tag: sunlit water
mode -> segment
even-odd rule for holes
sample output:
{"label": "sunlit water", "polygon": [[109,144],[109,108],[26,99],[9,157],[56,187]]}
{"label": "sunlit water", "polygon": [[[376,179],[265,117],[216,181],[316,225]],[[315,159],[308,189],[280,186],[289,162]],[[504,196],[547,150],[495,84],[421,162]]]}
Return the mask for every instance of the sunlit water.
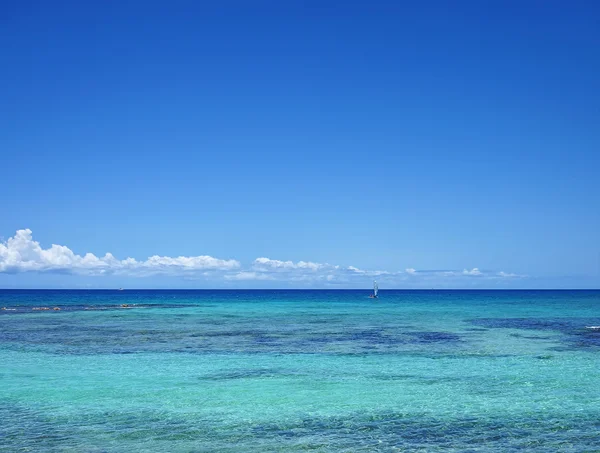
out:
{"label": "sunlit water", "polygon": [[0,452],[111,452],[424,451],[600,451],[600,330],[585,328],[600,325],[600,291],[529,291],[381,291],[379,300],[367,299],[367,292],[349,291],[0,291],[0,336]]}

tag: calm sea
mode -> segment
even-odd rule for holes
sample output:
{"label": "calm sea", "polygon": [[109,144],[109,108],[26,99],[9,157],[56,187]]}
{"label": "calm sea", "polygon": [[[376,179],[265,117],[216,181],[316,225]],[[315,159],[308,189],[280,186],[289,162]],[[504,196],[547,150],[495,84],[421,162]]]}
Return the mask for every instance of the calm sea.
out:
{"label": "calm sea", "polygon": [[600,329],[587,328],[600,325],[600,291],[381,291],[379,300],[368,299],[366,291],[2,291],[0,298],[0,344],[0,452],[266,452],[523,451],[600,452]]}

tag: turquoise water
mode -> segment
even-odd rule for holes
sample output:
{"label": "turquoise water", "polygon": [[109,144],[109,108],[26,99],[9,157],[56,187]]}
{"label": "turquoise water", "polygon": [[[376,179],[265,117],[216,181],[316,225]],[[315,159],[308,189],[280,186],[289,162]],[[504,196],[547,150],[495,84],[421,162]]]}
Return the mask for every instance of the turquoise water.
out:
{"label": "turquoise water", "polygon": [[[398,451],[600,451],[600,331],[585,326],[600,326],[600,291],[383,291],[376,302],[359,291],[0,291],[0,336],[0,452],[135,452]],[[61,311],[32,309],[60,307]]]}

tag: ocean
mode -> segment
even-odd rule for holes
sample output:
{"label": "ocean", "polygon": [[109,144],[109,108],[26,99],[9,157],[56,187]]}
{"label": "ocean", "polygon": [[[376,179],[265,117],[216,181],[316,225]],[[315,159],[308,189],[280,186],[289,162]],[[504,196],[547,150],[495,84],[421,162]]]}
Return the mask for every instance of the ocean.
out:
{"label": "ocean", "polygon": [[600,329],[589,329],[600,324],[600,291],[380,291],[379,299],[368,299],[369,291],[136,291],[0,290],[0,347],[0,452],[335,452],[464,451],[600,452]]}

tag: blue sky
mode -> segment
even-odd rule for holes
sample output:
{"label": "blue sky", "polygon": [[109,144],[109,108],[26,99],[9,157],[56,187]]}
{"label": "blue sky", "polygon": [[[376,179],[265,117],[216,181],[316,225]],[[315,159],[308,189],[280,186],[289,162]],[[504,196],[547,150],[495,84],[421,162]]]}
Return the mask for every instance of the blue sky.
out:
{"label": "blue sky", "polygon": [[[325,2],[4,2],[0,20],[2,108],[0,112],[1,193],[0,228],[0,287],[363,287],[376,277],[383,287],[600,288],[600,52],[599,3],[590,1]],[[87,252],[100,261],[82,261]],[[122,264],[129,256],[138,264]],[[217,261],[192,259],[203,255]],[[102,259],[109,252],[116,261]]]}

